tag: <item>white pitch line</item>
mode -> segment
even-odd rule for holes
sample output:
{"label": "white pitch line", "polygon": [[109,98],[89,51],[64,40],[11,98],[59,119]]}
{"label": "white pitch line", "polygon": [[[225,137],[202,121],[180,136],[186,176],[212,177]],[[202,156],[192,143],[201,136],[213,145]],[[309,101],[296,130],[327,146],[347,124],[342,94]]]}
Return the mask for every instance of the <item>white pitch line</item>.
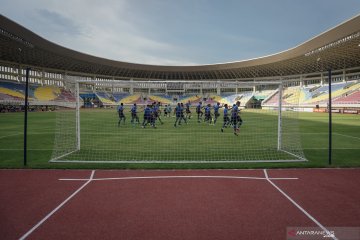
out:
{"label": "white pitch line", "polygon": [[298,204],[289,196],[274,183],[270,180],[272,179],[268,177],[267,170],[265,169],[263,170],[267,181],[275,188],[284,196],[301,211],[310,219],[331,237],[332,239],[337,240],[337,238],[333,235],[332,235],[330,231],[326,228],[312,216],[303,208]]}
{"label": "white pitch line", "polygon": [[[331,148],[334,150],[357,150],[360,148],[335,148],[337,147],[333,148],[335,147]],[[326,147],[323,147],[325,148],[304,148],[302,149],[311,150],[326,150],[330,148]]]}
{"label": "white pitch line", "polygon": [[3,136],[0,136],[0,139],[9,137],[18,135],[22,135],[24,133],[16,133],[14,134],[7,135]]}
{"label": "white pitch line", "polygon": [[93,177],[95,173],[95,169],[94,171],[93,169],[91,175],[89,179],[88,178],[86,183],[85,183],[72,194],[59,205],[46,216],[39,222],[34,226],[26,233],[20,238],[18,239],[21,240],[25,239],[33,232],[48,219],[56,212],[62,207],[72,198],[78,193],[87,185],[93,180]]}
{"label": "white pitch line", "polygon": [[[29,151],[51,151],[54,149],[26,149]],[[22,152],[23,148],[18,148],[20,149],[0,149],[0,151],[19,151],[21,150]]]}
{"label": "white pitch line", "polygon": [[[21,133],[9,134],[11,135],[0,136],[0,139],[10,137],[19,135],[23,135],[23,132],[19,132]],[[38,135],[45,134],[54,133],[49,131],[47,132],[38,132],[34,133],[28,132],[28,135]]]}
{"label": "white pitch line", "polygon": [[337,133],[333,133],[336,135],[342,136],[346,137],[360,140],[360,137],[357,137],[349,135]]}
{"label": "white pitch line", "polygon": [[[92,181],[96,181],[117,180],[128,180],[149,179],[171,179],[190,178],[206,178],[227,179],[242,179],[263,180],[267,180],[267,178],[259,177],[252,177],[232,176],[145,176],[143,177],[129,177],[109,178],[99,178],[91,179]],[[58,179],[61,181],[87,181],[90,179]],[[298,178],[272,178],[270,179],[277,180],[298,180]]]}

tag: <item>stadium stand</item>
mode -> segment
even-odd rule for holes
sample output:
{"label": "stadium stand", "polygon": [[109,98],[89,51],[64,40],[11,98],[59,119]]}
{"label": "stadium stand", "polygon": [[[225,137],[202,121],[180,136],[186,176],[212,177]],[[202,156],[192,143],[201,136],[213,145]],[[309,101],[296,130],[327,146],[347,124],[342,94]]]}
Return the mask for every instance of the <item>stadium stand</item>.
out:
{"label": "stadium stand", "polygon": [[[8,99],[13,98],[20,100],[25,98],[25,87],[23,84],[7,82],[0,82],[0,93],[2,93],[3,97]],[[30,86],[29,89],[29,100],[35,99],[34,98],[34,87]]]}
{"label": "stadium stand", "polygon": [[117,103],[121,103],[123,101],[121,100],[129,96],[131,94],[127,93],[123,93],[117,92],[118,93],[114,93],[112,94],[115,102]]}
{"label": "stadium stand", "polygon": [[60,96],[61,92],[60,88],[52,86],[38,86],[40,87],[35,88],[34,95],[37,100],[42,101],[52,101],[56,99]]}
{"label": "stadium stand", "polygon": [[[310,105],[323,104],[328,102],[328,84],[323,86],[310,86],[302,88],[298,86],[296,87],[290,87],[284,90],[283,95],[283,104],[297,104],[299,101],[299,106],[306,106]],[[343,82],[341,83],[334,83],[332,86],[332,95],[334,103],[339,103],[348,96],[353,95],[350,93],[356,92],[360,87],[360,83],[354,82]],[[278,101],[278,91],[274,95],[269,98],[264,100],[263,106],[267,106],[276,105]],[[356,101],[357,95],[355,94],[351,99],[351,101]],[[346,103],[346,101],[343,102]]]}
{"label": "stadium stand", "polygon": [[162,104],[172,104],[173,102],[172,97],[168,95],[162,94],[157,95],[153,94],[155,95],[148,95],[147,99],[152,102],[160,102]]}
{"label": "stadium stand", "polygon": [[225,103],[229,104],[230,106],[236,102],[239,101],[241,102],[241,106],[245,106],[249,100],[250,100],[253,95],[253,92],[242,92],[244,93],[237,94],[233,94],[225,96],[224,96],[222,101]]}
{"label": "stadium stand", "polygon": [[258,100],[262,100],[266,99],[269,95],[273,94],[276,90],[263,90],[261,91],[256,91],[253,95],[253,97],[257,99]]}
{"label": "stadium stand", "polygon": [[334,103],[343,104],[360,104],[360,90],[355,91],[345,96],[343,96],[335,100],[334,99]]}
{"label": "stadium stand", "polygon": [[[32,84],[30,84],[28,93],[29,95],[29,100],[32,104],[36,104],[51,105],[51,101],[70,102],[75,102],[76,98],[73,93],[65,89],[54,86],[43,86]],[[5,82],[0,82],[0,101],[4,102],[15,101],[23,101],[25,97],[25,84],[21,83]]]}
{"label": "stadium stand", "polygon": [[95,93],[98,98],[102,104],[103,105],[114,105],[116,104],[112,95],[106,92],[97,92]]}
{"label": "stadium stand", "polygon": [[[94,92],[90,91],[81,92],[80,96],[84,101],[84,103],[99,102],[99,105],[107,106],[120,104],[121,102],[125,104],[132,104],[136,103],[141,105],[156,102],[163,104],[174,104],[181,102],[185,103],[189,102],[194,105],[201,101],[205,104],[209,104],[213,105],[218,102],[225,104],[231,105],[237,101],[241,101],[241,106],[246,106],[250,99],[254,98],[258,100],[262,101],[262,106],[275,106],[278,102],[278,90],[264,90],[255,92],[249,91],[236,94],[227,93],[219,95],[215,94],[188,94],[177,96],[173,96],[162,93],[157,94],[155,93],[149,95],[142,93],[130,94],[127,92],[119,92],[111,93],[103,91]],[[283,92],[283,105],[289,105],[298,104],[307,107],[319,104],[325,104],[328,100],[328,85],[311,85],[304,87],[300,86],[285,88]],[[35,84],[30,84],[29,89],[29,100],[35,104],[51,105],[52,101],[69,102],[76,103],[76,98],[73,93],[63,88],[55,86],[43,86]],[[357,80],[353,81],[336,83],[332,84],[332,90],[333,102],[336,104],[359,104],[360,100],[360,82]],[[24,83],[4,81],[0,81],[0,102],[22,102],[25,96],[25,87]]]}
{"label": "stadium stand", "polygon": [[[329,101],[328,100],[328,85],[324,85],[311,92],[311,98],[304,101],[301,103],[308,104],[316,104]],[[340,91],[344,89],[348,83],[341,82],[343,83],[337,83],[332,85],[332,91],[333,97],[335,97],[339,96],[348,90],[342,91]]]}
{"label": "stadium stand", "polygon": [[141,94],[133,94],[135,95],[130,95],[122,99],[121,100],[122,103],[127,104],[135,104],[133,103],[139,104],[143,104],[144,102],[144,101]]}
{"label": "stadium stand", "polygon": [[197,95],[193,94],[188,95],[180,96],[178,100],[180,102],[186,103],[190,101],[191,104],[196,104],[201,101],[203,101],[203,96],[196,94]]}
{"label": "stadium stand", "polygon": [[56,99],[54,100],[59,101],[76,102],[76,98],[74,94],[68,90],[66,90],[62,88],[60,88],[60,93]]}

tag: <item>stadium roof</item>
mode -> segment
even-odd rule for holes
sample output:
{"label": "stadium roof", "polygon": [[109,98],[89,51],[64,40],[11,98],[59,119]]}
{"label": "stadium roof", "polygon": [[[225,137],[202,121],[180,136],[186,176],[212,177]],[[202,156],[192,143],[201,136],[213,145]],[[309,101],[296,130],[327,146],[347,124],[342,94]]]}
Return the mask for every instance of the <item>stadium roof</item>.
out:
{"label": "stadium roof", "polygon": [[13,63],[57,70],[115,77],[124,79],[159,80],[222,80],[256,78],[277,76],[284,76],[313,73],[327,70],[329,68],[336,70],[360,66],[360,15],[353,18],[291,49],[271,55],[253,59],[227,63],[190,66],[168,66],[137,64],[106,59],[82,53],[57,45],[37,35],[29,30],[0,14],[0,60]]}

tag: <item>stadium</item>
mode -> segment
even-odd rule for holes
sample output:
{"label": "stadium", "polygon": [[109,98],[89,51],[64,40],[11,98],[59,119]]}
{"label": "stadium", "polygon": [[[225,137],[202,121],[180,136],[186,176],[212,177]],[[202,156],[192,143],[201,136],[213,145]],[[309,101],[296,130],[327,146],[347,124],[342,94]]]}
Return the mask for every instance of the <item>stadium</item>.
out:
{"label": "stadium", "polygon": [[[3,189],[9,191],[9,195],[0,194],[0,203],[10,203],[13,198],[30,196],[34,201],[31,206],[38,208],[36,197],[42,190],[49,196],[66,200],[60,203],[48,196],[42,209],[31,213],[36,216],[15,227],[17,220],[6,221],[4,230],[0,230],[5,238],[64,239],[181,239],[234,239],[284,239],[298,239],[296,226],[318,229],[333,240],[347,233],[360,239],[359,205],[360,197],[357,184],[359,178],[360,150],[360,14],[290,49],[263,57],[227,63],[187,66],[170,66],[142,64],[111,60],[82,53],[53,43],[1,14],[0,19],[0,167],[12,169],[27,168],[58,170],[27,170],[1,170],[1,179],[19,179],[4,184]],[[85,201],[106,203],[93,210],[104,223],[96,226],[78,193],[85,188],[93,191]],[[25,217],[24,210],[10,212],[12,208],[4,209],[3,216],[17,215],[13,219]],[[268,228],[257,227],[267,225],[276,210],[278,220]],[[265,217],[261,220],[255,216],[254,209],[263,209]],[[21,184],[28,187],[22,193],[11,192]],[[125,230],[120,232],[110,224],[113,219]],[[29,183],[41,175],[39,189]],[[158,169],[145,171],[107,170],[103,169]],[[333,211],[340,206],[346,206],[338,217]],[[199,170],[157,171],[159,169],[203,169]],[[333,191],[327,207],[319,206],[329,198],[329,191]],[[128,221],[121,220],[110,211],[122,214]],[[118,200],[124,205],[121,211],[115,205]],[[264,210],[267,201],[275,205]],[[91,226],[96,229],[94,235],[89,234]],[[100,182],[106,182],[106,187],[100,188]],[[77,214],[86,220],[81,224]],[[139,200],[142,194],[146,195],[146,200]],[[133,203],[126,196],[134,196]],[[116,182],[127,182],[119,187]],[[84,169],[62,171],[57,169]],[[142,190],[134,194],[133,188]],[[240,216],[247,216],[245,223]],[[239,180],[246,184],[238,186]]]}
{"label": "stadium", "polygon": [[[360,17],[357,16],[329,30],[294,48],[272,55],[255,59],[230,63],[196,66],[163,66],[135,64],[104,59],[80,53],[54,44],[40,37],[5,17],[1,18],[2,33],[1,60],[1,100],[3,111],[14,111],[22,105],[25,97],[24,84],[26,73],[26,67],[30,67],[29,78],[29,101],[34,111],[52,109],[56,111],[56,133],[51,162],[60,161],[114,163],[153,163],[240,162],[308,161],[303,151],[299,121],[299,112],[327,112],[329,100],[329,70],[331,70],[333,112],[345,114],[358,114],[360,109],[359,101],[360,97],[359,28]],[[222,118],[219,118],[217,131],[204,128],[204,124],[197,124],[198,129],[186,127],[181,132],[173,127],[174,118],[166,119],[168,123],[154,132],[137,131],[141,125],[128,124],[120,135],[113,132],[114,128],[116,107],[123,102],[128,121],[132,118],[128,112],[134,103],[140,108],[135,111],[143,111],[144,106],[155,102],[163,108],[169,104],[173,111],[178,103],[191,104],[193,119],[197,117],[195,107],[201,102],[203,108],[209,104],[213,106],[218,101],[223,107],[226,103],[230,109],[236,101],[240,101],[240,109],[243,109],[245,138],[235,140],[227,134],[219,135]],[[260,129],[263,116],[268,116],[266,129]],[[179,144],[170,144],[165,151],[164,146],[168,142],[174,141],[174,136],[178,138]],[[115,150],[117,144],[126,141],[126,146],[121,150]],[[93,128],[80,127],[90,119]],[[136,153],[131,149],[139,145],[144,152]],[[223,138],[209,145],[206,139]],[[199,135],[190,140],[186,137],[192,132]],[[336,135],[352,142],[351,136]],[[155,138],[156,146],[148,146]]]}

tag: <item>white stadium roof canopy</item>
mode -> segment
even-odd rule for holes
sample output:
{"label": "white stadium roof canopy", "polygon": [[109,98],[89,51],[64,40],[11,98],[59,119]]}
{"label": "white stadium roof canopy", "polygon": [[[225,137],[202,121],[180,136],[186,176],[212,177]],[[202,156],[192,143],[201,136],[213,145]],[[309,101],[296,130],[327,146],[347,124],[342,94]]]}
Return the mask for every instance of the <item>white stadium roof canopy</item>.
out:
{"label": "white stadium roof canopy", "polygon": [[0,14],[0,61],[8,63],[26,65],[38,68],[54,69],[62,71],[107,76],[119,79],[150,80],[189,80],[193,81],[241,80],[256,78],[274,77],[314,73],[330,69],[337,70],[360,67],[360,15],[353,18],[295,47],[272,55],[241,61],[226,63],[190,66],[166,66],[138,64],[107,59],[86,54],[66,48],[51,42],[41,37]]}

